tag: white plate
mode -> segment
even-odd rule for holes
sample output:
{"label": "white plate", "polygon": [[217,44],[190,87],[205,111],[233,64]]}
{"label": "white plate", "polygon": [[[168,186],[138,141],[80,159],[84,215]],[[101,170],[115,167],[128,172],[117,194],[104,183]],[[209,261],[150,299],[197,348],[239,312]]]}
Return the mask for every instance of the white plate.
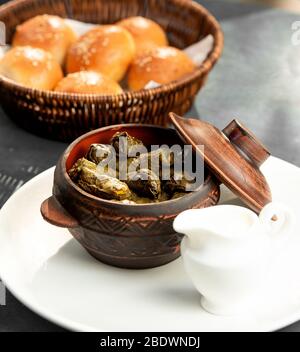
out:
{"label": "white plate", "polygon": [[[41,202],[51,194],[53,171],[53,167],[34,178],[13,195],[0,212],[0,276],[16,297],[35,312],[57,324],[76,331],[271,331],[300,320],[300,242],[298,233],[294,235],[285,251],[279,255],[273,265],[273,271],[255,309],[248,315],[233,317],[219,317],[211,315],[202,310],[199,303],[200,297],[191,284],[183,269],[181,259],[159,268],[137,271],[120,269],[101,264],[87,254],[76,241],[72,239],[67,230],[56,228],[43,221],[39,210]],[[282,201],[293,207],[300,219],[299,201],[300,197],[300,169],[276,158],[271,157],[266,163],[263,168],[272,190],[274,200]],[[237,202],[236,198],[228,191],[223,189],[222,202]]]}

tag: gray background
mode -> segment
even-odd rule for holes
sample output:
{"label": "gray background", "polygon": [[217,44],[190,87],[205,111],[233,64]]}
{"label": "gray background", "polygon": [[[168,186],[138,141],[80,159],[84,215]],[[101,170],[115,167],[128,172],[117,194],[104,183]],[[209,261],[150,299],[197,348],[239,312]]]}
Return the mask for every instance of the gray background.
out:
{"label": "gray background", "polygon": [[[291,45],[291,24],[299,18],[295,15],[262,7],[235,3],[227,3],[221,0],[200,1],[221,21],[225,36],[225,47],[223,57],[211,74],[204,90],[198,96],[195,105],[188,115],[196,116],[209,121],[221,128],[234,118],[238,118],[257,134],[275,155],[300,166],[300,92],[299,88],[300,82],[300,47]],[[11,194],[25,182],[42,171],[54,165],[66,146],[62,143],[43,139],[22,130],[11,121],[0,108],[0,208]],[[0,306],[0,332],[9,331],[65,331],[33,313],[7,292],[6,306]],[[300,331],[300,322],[284,329],[283,331]]]}

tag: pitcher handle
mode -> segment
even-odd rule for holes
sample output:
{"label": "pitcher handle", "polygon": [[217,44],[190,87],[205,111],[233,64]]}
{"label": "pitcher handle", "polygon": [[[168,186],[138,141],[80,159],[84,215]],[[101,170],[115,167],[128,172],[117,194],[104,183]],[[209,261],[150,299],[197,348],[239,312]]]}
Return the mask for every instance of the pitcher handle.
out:
{"label": "pitcher handle", "polygon": [[295,217],[293,211],[285,205],[277,202],[273,202],[266,205],[262,210],[259,216],[260,221],[268,234],[275,238],[280,238],[284,239],[283,236],[288,237],[292,230],[295,224]]}

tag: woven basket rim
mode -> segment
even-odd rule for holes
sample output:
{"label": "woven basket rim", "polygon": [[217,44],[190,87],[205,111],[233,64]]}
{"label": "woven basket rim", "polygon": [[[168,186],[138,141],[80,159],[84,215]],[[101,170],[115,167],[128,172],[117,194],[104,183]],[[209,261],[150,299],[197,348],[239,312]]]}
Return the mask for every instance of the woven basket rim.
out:
{"label": "woven basket rim", "polygon": [[[24,86],[15,82],[7,77],[0,75],[0,84],[4,84],[11,89],[16,89],[26,94],[35,95],[48,99],[71,99],[76,102],[88,101],[97,102],[109,102],[120,101],[120,99],[132,99],[136,100],[143,99],[178,90],[198,79],[203,75],[207,74],[221,55],[224,44],[224,36],[220,24],[212,14],[203,6],[193,1],[187,0],[172,0],[176,3],[196,9],[202,16],[206,17],[207,21],[211,22],[216,31],[214,35],[214,43],[213,48],[208,56],[202,64],[192,73],[180,79],[167,84],[164,84],[156,88],[144,89],[136,91],[125,91],[120,94],[111,95],[89,94],[80,94],[37,89]],[[8,3],[0,6],[0,13],[16,6],[29,0],[13,0]]]}

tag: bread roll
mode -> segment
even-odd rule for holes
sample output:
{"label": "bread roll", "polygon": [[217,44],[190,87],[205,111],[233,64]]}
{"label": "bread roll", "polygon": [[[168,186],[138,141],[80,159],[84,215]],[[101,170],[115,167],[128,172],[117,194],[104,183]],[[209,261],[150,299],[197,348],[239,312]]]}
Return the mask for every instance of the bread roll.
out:
{"label": "bread roll", "polygon": [[100,73],[93,71],[82,71],[74,73],[68,75],[59,82],[55,89],[56,91],[82,94],[101,94],[105,95],[118,94],[122,93],[122,89],[117,82],[114,81],[110,78],[105,76]]}
{"label": "bread roll", "polygon": [[122,79],[126,72],[135,55],[135,46],[134,41],[130,33],[121,27],[113,25],[104,25],[96,27],[79,38],[77,42],[73,44],[69,50],[67,57],[67,72],[71,73],[84,70],[89,70],[98,71],[116,81],[120,81]]}
{"label": "bread roll", "polygon": [[24,47],[16,47],[8,51],[0,61],[0,74],[24,86],[38,89],[51,90],[55,87],[58,81],[62,79],[63,75],[62,70],[58,62],[54,58],[52,54],[41,49],[26,46]]}
{"label": "bread roll", "polygon": [[76,40],[76,36],[72,29],[65,22],[62,18],[55,16],[45,15],[41,15],[32,18],[17,27],[12,43],[13,46],[30,46],[40,48],[50,52],[62,66],[63,65],[67,51],[71,44]]}
{"label": "bread roll", "polygon": [[181,50],[171,47],[158,47],[142,55],[137,57],[132,64],[128,73],[128,85],[131,90],[136,90],[143,89],[149,81],[154,81],[160,84],[166,84],[179,79],[185,75],[194,71],[195,69],[195,65],[191,59]]}
{"label": "bread roll", "polygon": [[135,41],[137,54],[140,54],[147,50],[152,49],[159,46],[168,46],[168,40],[166,34],[162,28],[158,24],[151,20],[140,16],[130,17],[126,19],[119,21],[117,25],[121,26],[129,31],[132,35]]}

